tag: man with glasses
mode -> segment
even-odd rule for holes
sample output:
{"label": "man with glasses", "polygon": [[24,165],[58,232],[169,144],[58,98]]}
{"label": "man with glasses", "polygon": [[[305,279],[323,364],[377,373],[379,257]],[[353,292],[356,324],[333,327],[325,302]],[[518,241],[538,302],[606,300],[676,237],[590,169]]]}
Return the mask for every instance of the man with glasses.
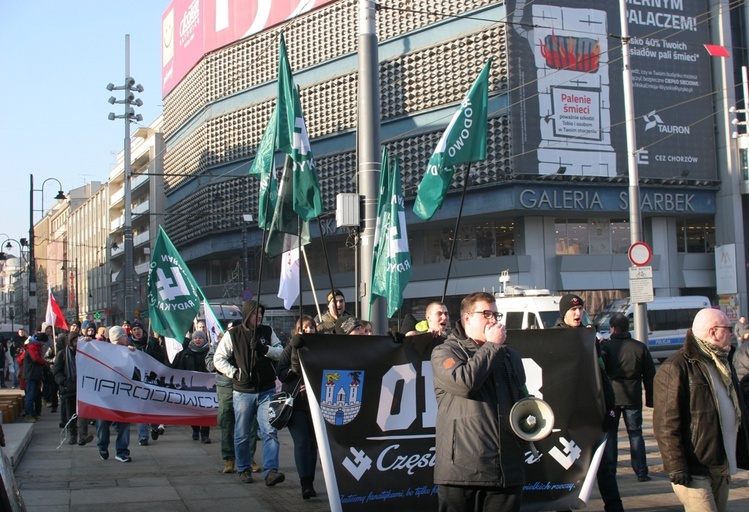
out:
{"label": "man with glasses", "polygon": [[439,511],[520,511],[523,486],[525,482],[524,455],[528,445],[513,433],[508,418],[513,404],[525,396],[525,374],[519,353],[505,346],[506,332],[492,294],[485,292],[477,292],[465,297],[461,303],[461,319],[443,343],[435,347],[431,355],[436,399],[438,404],[434,482],[438,485]]}
{"label": "man with glasses", "polygon": [[[606,512],[623,512],[623,506],[616,479],[616,452],[605,450],[600,462],[597,474],[597,482]],[[603,425],[601,427],[609,442],[617,443],[617,420],[615,406],[615,394],[600,357],[600,347],[596,341],[596,349],[599,355],[599,367],[603,394],[602,401],[605,405]],[[589,325],[585,326],[582,321],[584,317],[584,301],[580,296],[573,294],[565,294],[560,300],[560,317],[554,327],[559,328],[593,328]]]}
{"label": "man with glasses", "polygon": [[675,494],[686,510],[727,510],[730,476],[738,472],[738,468],[747,469],[749,416],[731,359],[733,350],[731,344],[732,327],[723,311],[706,307],[698,312],[681,348],[661,365],[655,376],[653,426],[654,432],[662,457],[664,469],[668,472]]}

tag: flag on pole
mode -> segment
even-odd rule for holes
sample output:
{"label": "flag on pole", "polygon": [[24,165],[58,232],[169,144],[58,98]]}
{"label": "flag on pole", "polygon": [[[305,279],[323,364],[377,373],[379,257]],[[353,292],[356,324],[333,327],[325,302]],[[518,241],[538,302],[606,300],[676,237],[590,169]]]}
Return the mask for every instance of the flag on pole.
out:
{"label": "flag on pole", "polygon": [[414,206],[414,213],[425,221],[430,219],[441,207],[449,187],[456,165],[486,159],[488,94],[489,73],[491,66],[491,58],[486,64],[448,125],[428,163],[426,171],[419,186]]}
{"label": "flag on pole", "polygon": [[322,200],[313,156],[311,150],[308,134],[297,89],[294,83],[288,58],[283,33],[280,37],[277,113],[277,130],[276,149],[290,155],[293,162],[293,209],[303,220],[308,221],[322,214]]}
{"label": "flag on pole", "polygon": [[210,344],[217,344],[220,340],[224,332],[222,327],[215,315],[209,302],[203,298],[203,308],[206,328],[208,331]]}
{"label": "flag on pole", "polygon": [[164,230],[160,225],[159,231],[152,254],[148,277],[147,298],[152,330],[172,340],[166,348],[171,361],[177,347],[174,342],[180,343],[189,330],[194,319],[199,312],[202,293],[193,276]]}
{"label": "flag on pole", "polygon": [[284,309],[291,310],[295,301],[299,297],[300,261],[300,253],[299,246],[289,251],[283,253],[281,273],[280,275],[279,288],[277,296],[284,300]]}
{"label": "flag on pole", "polygon": [[249,175],[257,177],[260,181],[260,189],[258,201],[258,225],[264,229],[269,226],[277,197],[277,182],[275,177],[274,160],[275,142],[277,130],[277,118],[278,109],[274,109],[270,119],[259,144],[255,158],[249,171]]}
{"label": "flag on pole", "polygon": [[68,330],[68,326],[61,309],[54,296],[50,286],[48,284],[48,297],[45,321],[48,325],[61,329]]}
{"label": "flag on pole", "polygon": [[[379,229],[375,236],[377,254],[374,260],[370,304],[376,296],[384,297],[388,302],[387,315],[390,319],[401,306],[403,301],[403,291],[412,277],[412,267],[407,234],[405,215],[405,205],[401,182],[399,164],[397,159],[392,162],[392,173],[390,169],[390,160],[388,151],[383,151],[383,171],[389,175],[385,178],[388,188],[380,191],[380,195],[378,199],[378,209],[382,217],[378,219]],[[383,184],[382,176],[379,183]]]}
{"label": "flag on pole", "polygon": [[[373,245],[372,268],[372,277],[371,282],[374,282],[379,252],[379,248],[382,238],[381,238],[383,211],[387,203],[383,198],[387,197],[388,192],[390,189],[389,178],[390,180],[390,163],[389,152],[386,146],[382,148],[380,177],[378,195],[377,215],[376,222]],[[370,293],[370,315],[371,313],[371,307],[377,297]]]}
{"label": "flag on pole", "polygon": [[301,221],[301,233],[299,233],[300,216],[293,209],[292,171],[293,163],[291,157],[287,156],[279,186],[276,207],[270,225],[265,249],[269,258],[273,258],[302,245],[310,244],[309,227],[308,222]]}

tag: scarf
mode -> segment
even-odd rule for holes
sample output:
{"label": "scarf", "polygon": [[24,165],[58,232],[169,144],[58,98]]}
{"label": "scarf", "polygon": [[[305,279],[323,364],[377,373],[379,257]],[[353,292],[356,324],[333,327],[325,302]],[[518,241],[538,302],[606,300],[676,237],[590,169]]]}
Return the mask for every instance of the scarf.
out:
{"label": "scarf", "polygon": [[728,358],[730,350],[727,351],[695,336],[693,336],[701,353],[713,361],[733,403],[737,424],[741,425],[741,412],[735,387],[733,383],[731,371]]}
{"label": "scarf", "polygon": [[204,352],[208,350],[210,344],[207,342],[205,342],[201,345],[200,346],[196,344],[191,340],[188,346],[189,350],[193,352],[198,353]]}

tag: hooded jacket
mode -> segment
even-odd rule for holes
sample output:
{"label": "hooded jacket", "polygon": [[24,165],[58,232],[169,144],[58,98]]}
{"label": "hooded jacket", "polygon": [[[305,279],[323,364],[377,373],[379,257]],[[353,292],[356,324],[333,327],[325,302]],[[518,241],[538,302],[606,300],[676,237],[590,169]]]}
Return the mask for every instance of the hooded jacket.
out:
{"label": "hooded jacket", "polygon": [[76,347],[72,345],[71,341],[79,338],[78,333],[69,333],[64,348],[59,350],[55,358],[52,370],[55,382],[59,385],[60,392],[63,397],[72,397],[77,395],[77,374],[75,357],[76,355]]}
{"label": "hooded jacket", "polygon": [[227,377],[231,377],[233,390],[240,392],[255,393],[266,391],[275,387],[276,374],[272,360],[278,360],[283,350],[281,343],[274,335],[271,328],[265,325],[260,325],[255,328],[251,327],[251,319],[259,307],[263,313],[265,308],[252,299],[244,302],[242,309],[243,321],[241,325],[228,330],[221,339],[214,355],[214,365],[216,370]]}
{"label": "hooded jacket", "polygon": [[460,322],[443,343],[434,348],[431,358],[436,399],[438,404],[434,482],[443,485],[502,487],[520,486],[525,483],[524,467],[527,444],[514,434],[509,423],[509,413],[515,402],[524,397],[525,374],[520,356],[514,349],[487,342],[480,346],[466,335]]}

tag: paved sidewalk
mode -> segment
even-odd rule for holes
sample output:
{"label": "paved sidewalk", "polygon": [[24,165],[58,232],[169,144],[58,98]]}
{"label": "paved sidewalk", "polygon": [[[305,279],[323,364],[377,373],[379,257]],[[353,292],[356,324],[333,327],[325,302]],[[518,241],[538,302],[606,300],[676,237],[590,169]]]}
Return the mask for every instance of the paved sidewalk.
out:
{"label": "paved sidewalk", "polygon": [[[83,447],[60,444],[59,418],[45,409],[39,422],[33,425],[17,422],[6,429],[8,444],[5,450],[14,450],[13,446],[21,446],[17,438],[33,435],[17,466],[15,474],[28,512],[140,512],[144,510],[205,512],[324,511],[329,509],[321,472],[318,467],[315,486],[319,497],[303,501],[293,462],[293,446],[287,430],[280,431],[281,451],[280,468],[286,475],[286,481],[273,488],[266,487],[260,478],[253,484],[241,484],[236,475],[221,474],[223,463],[220,457],[218,428],[211,430],[212,445],[192,441],[189,427],[168,426],[166,434],[146,447],[138,446],[134,425],[131,434],[131,449],[132,463],[124,464],[114,460],[113,435],[110,460],[101,461],[95,443]],[[629,465],[628,442],[622,426],[620,431],[618,480],[626,511],[683,511],[672,491],[652,434],[652,409],[644,412],[646,446],[652,481],[641,483],[637,481]],[[749,490],[747,472],[742,471],[733,480],[730,493],[730,510],[739,511],[749,510]],[[601,511],[603,506],[596,488],[586,510]]]}

